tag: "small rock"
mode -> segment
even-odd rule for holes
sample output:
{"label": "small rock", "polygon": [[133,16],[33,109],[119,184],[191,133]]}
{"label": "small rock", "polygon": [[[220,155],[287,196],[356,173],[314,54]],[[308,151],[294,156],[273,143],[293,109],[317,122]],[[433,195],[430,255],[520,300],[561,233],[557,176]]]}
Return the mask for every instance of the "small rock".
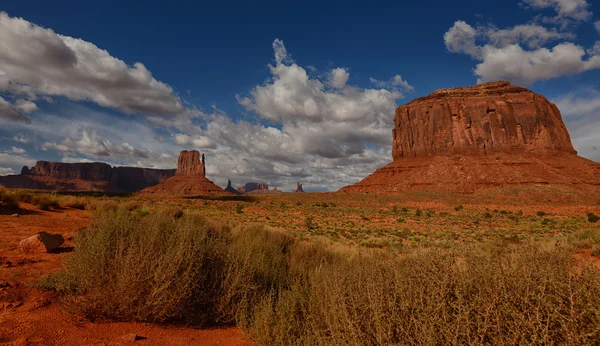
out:
{"label": "small rock", "polygon": [[124,342],[134,342],[138,340],[138,335],[134,333],[129,333],[131,334],[127,334],[120,337],[119,339]]}
{"label": "small rock", "polygon": [[64,238],[59,234],[50,234],[45,232],[41,232],[37,234],[28,238],[24,239],[20,242],[20,246],[23,252],[28,253],[35,253],[50,252],[55,251],[58,247],[64,243]]}
{"label": "small rock", "polygon": [[18,217],[21,215],[17,214],[12,214],[11,217]]}

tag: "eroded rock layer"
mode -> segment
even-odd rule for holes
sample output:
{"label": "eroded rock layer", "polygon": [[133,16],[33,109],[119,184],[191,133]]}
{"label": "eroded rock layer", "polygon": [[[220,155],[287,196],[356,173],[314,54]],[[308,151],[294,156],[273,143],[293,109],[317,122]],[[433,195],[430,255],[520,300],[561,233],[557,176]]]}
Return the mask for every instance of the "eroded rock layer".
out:
{"label": "eroded rock layer", "polygon": [[558,108],[544,97],[527,89],[511,85],[507,82],[495,82],[464,88],[443,89],[399,107],[396,111],[392,150],[393,162],[375,172],[357,184],[343,188],[342,191],[383,192],[396,192],[427,189],[470,193],[480,188],[513,185],[542,184],[549,185],[556,184],[573,186],[586,189],[597,189],[600,185],[600,164],[577,156]]}

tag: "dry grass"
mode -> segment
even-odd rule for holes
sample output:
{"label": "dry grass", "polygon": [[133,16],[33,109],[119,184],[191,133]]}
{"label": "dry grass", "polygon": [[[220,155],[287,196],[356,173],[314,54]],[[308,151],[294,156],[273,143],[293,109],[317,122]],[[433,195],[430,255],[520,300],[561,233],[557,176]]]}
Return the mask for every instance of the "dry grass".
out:
{"label": "dry grass", "polygon": [[[63,271],[42,281],[40,285],[64,293],[72,304],[87,315],[146,321],[183,321],[195,325],[211,323],[236,323],[261,345],[375,345],[408,344],[412,345],[479,344],[594,344],[600,336],[600,271],[594,266],[575,263],[571,256],[574,247],[566,242],[524,241],[513,244],[509,243],[463,245],[450,248],[411,248],[400,254],[388,250],[353,247],[315,238],[307,240],[261,226],[244,226],[211,222],[187,212],[181,218],[177,208],[154,208],[144,217],[123,208],[98,209],[92,225],[77,236],[75,253],[69,258]],[[574,246],[596,244],[596,235],[581,235],[570,240]]]}

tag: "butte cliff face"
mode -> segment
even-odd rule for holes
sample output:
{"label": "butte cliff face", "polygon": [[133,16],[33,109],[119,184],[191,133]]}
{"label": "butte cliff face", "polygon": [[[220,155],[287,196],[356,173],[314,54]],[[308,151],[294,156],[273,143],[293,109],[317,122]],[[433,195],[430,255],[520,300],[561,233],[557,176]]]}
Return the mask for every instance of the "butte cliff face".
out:
{"label": "butte cliff face", "polygon": [[176,175],[196,175],[200,176],[205,177],[205,158],[203,153],[201,157],[199,152],[194,150],[190,151],[185,150],[180,152],[176,173]]}
{"label": "butte cliff face", "polygon": [[206,168],[204,154],[200,155],[199,151],[189,151],[183,150],[180,154],[175,176],[172,177],[157,185],[144,189],[141,193],[169,195],[193,195],[197,196],[204,195],[221,195],[230,194],[205,177]]}
{"label": "butte cliff face", "polygon": [[391,192],[420,189],[436,189],[460,192],[472,192],[479,188],[509,185],[538,184],[561,184],[594,187],[600,183],[599,165],[577,156],[558,108],[544,97],[525,88],[514,86],[507,82],[494,82],[466,88],[443,89],[399,107],[395,112],[392,150],[393,162],[377,171],[357,184],[342,189],[342,191]]}
{"label": "butte cliff face", "polygon": [[131,167],[112,167],[105,163],[70,163],[39,161],[31,168],[23,167],[20,175],[0,177],[0,184],[10,187],[78,191],[125,192],[134,192],[159,183],[174,175],[176,170],[166,170]]}
{"label": "butte cliff face", "polygon": [[426,97],[420,98],[398,108],[394,117],[395,126],[393,133],[393,159],[397,160],[407,157],[413,158],[427,156],[458,154],[526,153],[538,154],[561,153],[576,154],[558,108],[544,97],[521,87],[513,86],[508,82],[494,82],[471,87],[439,90]]}

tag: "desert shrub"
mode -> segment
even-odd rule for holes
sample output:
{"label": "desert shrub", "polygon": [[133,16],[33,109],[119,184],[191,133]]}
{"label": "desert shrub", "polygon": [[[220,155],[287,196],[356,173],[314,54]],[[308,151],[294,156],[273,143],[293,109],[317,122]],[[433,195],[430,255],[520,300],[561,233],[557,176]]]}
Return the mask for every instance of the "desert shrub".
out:
{"label": "desert shrub", "polygon": [[596,245],[600,245],[600,232],[596,230],[586,230],[573,234],[568,237],[568,242],[576,248],[591,248]]}
{"label": "desert shrub", "polygon": [[86,199],[82,197],[68,196],[60,198],[59,202],[62,207],[68,207],[82,210],[86,209],[88,203]]}
{"label": "desert shrub", "polygon": [[113,212],[119,209],[120,205],[115,201],[104,199],[96,199],[98,200],[93,200],[89,202],[86,208],[86,209],[91,211],[95,213],[101,214],[107,212]]}
{"label": "desert shrub", "polygon": [[127,201],[120,203],[119,206],[124,209],[129,211],[133,211],[139,208],[140,208],[140,202],[135,200],[127,200]]}
{"label": "desert shrub", "polygon": [[210,222],[199,216],[184,215],[178,219],[174,218],[171,211],[161,210],[142,219],[121,208],[95,214],[95,219],[90,227],[80,232],[75,239],[75,252],[67,261],[64,271],[40,281],[42,287],[75,295],[71,303],[82,312],[88,315],[147,321],[181,320],[198,325],[211,322],[232,322],[243,301],[247,306],[253,294],[265,294],[265,290],[277,289],[287,281],[287,248],[295,241],[290,236],[267,231],[259,227],[232,230],[228,227]]}
{"label": "desert shrub", "polygon": [[237,204],[235,208],[236,213],[238,214],[242,214],[243,212],[243,206],[241,204]]}
{"label": "desert shrub", "polygon": [[[185,214],[178,219],[160,210],[142,219],[122,209],[96,214],[91,226],[79,233],[75,240],[76,251],[68,257],[64,270],[43,280],[39,285],[64,293],[70,303],[88,315],[147,321],[179,320],[194,324],[234,322],[259,344],[276,345],[349,345],[540,344],[594,344],[600,337],[600,269],[582,262],[575,269],[571,247],[553,243],[525,242],[517,244],[459,246],[448,248],[413,248],[399,256],[391,250],[371,249],[369,239],[359,247],[337,246],[321,240],[297,241],[293,236],[259,226],[228,226],[208,221],[202,217]],[[588,234],[580,239],[596,237]]]}
{"label": "desert shrub", "polygon": [[547,213],[543,211],[538,211],[536,214],[538,215],[536,216],[543,217],[547,215]]}
{"label": "desert shrub", "polygon": [[13,194],[15,193],[13,193],[1,186],[0,187],[0,208],[5,209],[15,209],[19,207],[18,203],[19,201],[18,197]]}
{"label": "desert shrub", "polygon": [[580,275],[573,273],[569,250],[564,248],[543,248],[538,245],[526,244],[486,249],[451,250],[443,249],[418,250],[403,259],[381,252],[362,252],[343,261],[326,264],[313,271],[305,281],[297,281],[287,290],[266,296],[254,309],[253,313],[243,326],[259,344],[293,345],[384,345],[407,344],[431,345],[462,344],[542,344],[546,342],[557,344],[593,344],[599,335],[596,325],[600,320],[598,304],[600,300],[600,272],[594,267],[583,267]]}
{"label": "desert shrub", "polygon": [[600,217],[591,212],[589,212],[587,213],[588,221],[591,223],[595,223],[599,221],[600,221]]}
{"label": "desert shrub", "polygon": [[307,216],[305,219],[305,228],[306,226],[307,230],[310,230],[314,228],[313,219],[313,217],[311,216]]}
{"label": "desert shrub", "polygon": [[48,210],[56,209],[56,208],[60,207],[60,203],[58,198],[54,196],[46,194],[40,194],[38,195],[34,195],[31,200],[31,203],[37,207],[38,209],[47,211]]}
{"label": "desert shrub", "polygon": [[415,213],[415,216],[420,217],[422,215],[422,211],[421,209],[417,209]]}
{"label": "desert shrub", "polygon": [[457,206],[453,209],[456,211],[459,211],[463,209],[465,207],[461,204]]}

